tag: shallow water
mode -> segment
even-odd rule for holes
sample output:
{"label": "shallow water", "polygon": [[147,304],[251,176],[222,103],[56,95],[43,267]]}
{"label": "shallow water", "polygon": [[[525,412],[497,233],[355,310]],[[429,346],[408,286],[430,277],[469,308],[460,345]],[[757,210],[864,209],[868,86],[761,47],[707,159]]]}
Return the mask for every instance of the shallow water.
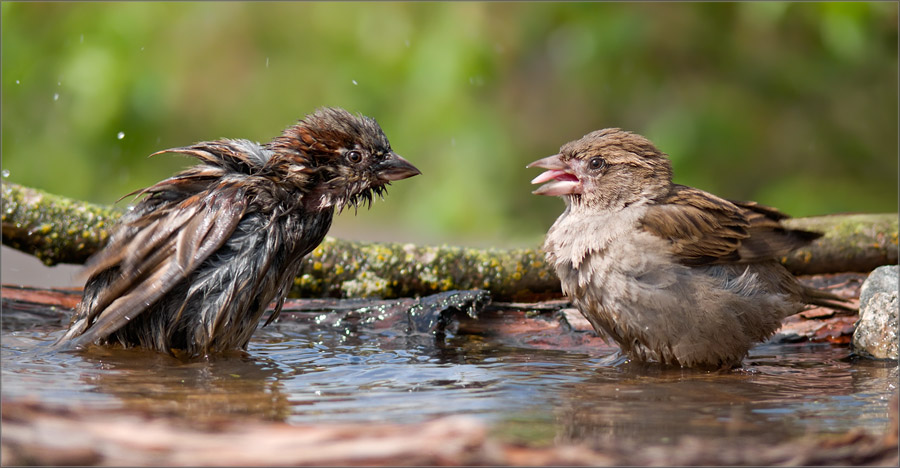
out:
{"label": "shallow water", "polygon": [[600,348],[590,353],[508,346],[478,335],[406,333],[393,329],[348,331],[340,327],[310,326],[310,322],[282,320],[258,331],[247,352],[187,362],[153,352],[99,348],[83,353],[53,353],[47,348],[61,333],[61,325],[29,327],[17,321],[2,321],[2,395],[4,400],[28,398],[55,405],[101,410],[119,409],[198,422],[239,419],[281,421],[297,424],[336,422],[417,422],[445,415],[470,414],[488,421],[501,438],[541,445],[561,441],[588,441],[611,437],[639,442],[674,443],[684,436],[711,438],[750,438],[757,442],[775,442],[807,434],[842,433],[856,427],[880,435],[889,425],[888,400],[896,390],[898,374],[897,362],[881,363],[850,358],[848,348],[825,344],[763,344],[753,350],[741,370],[718,373],[632,364],[620,358],[614,348]]}

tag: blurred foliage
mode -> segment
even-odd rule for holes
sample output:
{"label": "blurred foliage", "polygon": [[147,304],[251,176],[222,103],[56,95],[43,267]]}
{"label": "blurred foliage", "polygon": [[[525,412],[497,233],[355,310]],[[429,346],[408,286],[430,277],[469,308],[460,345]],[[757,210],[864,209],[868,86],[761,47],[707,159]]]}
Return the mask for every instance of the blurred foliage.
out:
{"label": "blurred foliage", "polygon": [[424,175],[395,184],[387,200],[366,211],[338,216],[333,233],[346,238],[505,246],[536,245],[564,206],[561,200],[532,196],[529,180],[538,173],[523,166],[594,129],[617,126],[644,134],[672,157],[676,180],[734,199],[755,199],[797,216],[845,212],[897,211],[898,97],[898,3],[873,3],[299,3],[30,3],[0,3],[2,22],[2,164],[11,181],[96,203],[112,203],[122,195],[168,176],[192,162],[172,155],[146,158],[153,151],[221,137],[267,140],[318,106],[334,105],[377,118],[397,151],[419,166]]}

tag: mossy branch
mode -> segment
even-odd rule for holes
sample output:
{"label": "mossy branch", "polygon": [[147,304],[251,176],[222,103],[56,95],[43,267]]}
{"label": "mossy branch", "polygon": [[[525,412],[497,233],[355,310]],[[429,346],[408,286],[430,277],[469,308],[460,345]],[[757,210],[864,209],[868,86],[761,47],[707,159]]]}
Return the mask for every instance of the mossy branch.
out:
{"label": "mossy branch", "polygon": [[[559,293],[559,282],[539,249],[481,249],[446,246],[419,246],[411,244],[350,242],[329,237],[306,258],[292,291],[292,295],[307,297],[396,297],[425,295],[448,290],[477,288],[490,290],[496,300],[523,299]],[[47,264],[64,263],[81,263],[106,242],[111,224],[122,214],[119,210],[69,199],[4,181],[2,221],[3,243],[19,250],[35,255]],[[788,269],[799,274],[856,271],[868,271],[880,265],[898,263],[898,220],[896,214],[853,214],[791,219],[785,223],[792,227],[826,232],[823,238],[783,259]]]}
{"label": "mossy branch", "polygon": [[811,274],[849,272],[868,272],[882,265],[898,263],[898,214],[846,214],[787,219],[783,223],[791,228],[821,232],[825,235],[809,246],[795,251],[781,261],[795,274]]}
{"label": "mossy branch", "polygon": [[300,275],[296,278],[292,294],[302,296],[385,297],[401,297],[432,294],[448,290],[483,289],[490,290],[496,300],[511,299],[522,300],[560,292],[559,281],[544,261],[542,252],[536,249],[480,249],[446,246],[419,246],[412,244],[386,243],[362,243],[345,241],[329,237],[307,257]]}
{"label": "mossy branch", "polygon": [[2,185],[2,244],[35,256],[48,265],[63,263],[81,264],[104,245],[115,223],[121,215],[121,211],[110,207],[74,200],[3,180]]}

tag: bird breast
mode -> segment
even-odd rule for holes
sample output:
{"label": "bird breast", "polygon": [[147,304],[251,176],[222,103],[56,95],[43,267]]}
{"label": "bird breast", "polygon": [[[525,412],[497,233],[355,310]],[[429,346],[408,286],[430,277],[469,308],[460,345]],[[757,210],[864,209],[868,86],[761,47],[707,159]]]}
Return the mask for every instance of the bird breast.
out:
{"label": "bird breast", "polygon": [[548,261],[555,266],[565,289],[576,285],[579,290],[591,284],[603,286],[611,276],[623,276],[640,281],[654,287],[665,287],[675,281],[675,276],[671,270],[675,265],[671,260],[669,243],[638,228],[638,222],[646,211],[646,206],[634,206],[616,211],[589,211],[571,207],[563,213],[549,230],[544,247]]}

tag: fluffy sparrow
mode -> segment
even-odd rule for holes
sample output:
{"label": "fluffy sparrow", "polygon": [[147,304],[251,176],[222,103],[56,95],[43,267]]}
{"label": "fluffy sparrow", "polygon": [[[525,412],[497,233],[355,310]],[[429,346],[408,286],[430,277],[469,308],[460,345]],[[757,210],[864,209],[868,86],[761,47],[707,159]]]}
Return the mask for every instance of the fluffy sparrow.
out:
{"label": "fluffy sparrow", "polygon": [[672,171],[668,157],[642,136],[615,128],[595,131],[562,146],[558,154],[533,162],[528,166],[547,169],[531,183],[545,183],[532,193],[563,197],[567,208],[549,230],[543,248],[561,280],[562,289],[598,332],[610,336],[633,359],[686,366],[737,367],[752,345],[769,337],[779,328],[782,319],[812,304],[844,309],[840,297],[801,285],[776,259],[820,237],[820,233],[785,228],[779,221],[788,217],[776,209],[751,202],[729,201],[698,189],[672,183]]}

